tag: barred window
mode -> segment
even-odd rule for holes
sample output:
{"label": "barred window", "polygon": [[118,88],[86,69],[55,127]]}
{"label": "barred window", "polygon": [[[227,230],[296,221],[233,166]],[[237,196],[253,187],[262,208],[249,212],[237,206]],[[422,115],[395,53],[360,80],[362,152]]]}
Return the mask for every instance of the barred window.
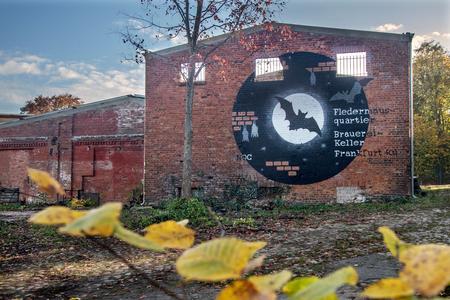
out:
{"label": "barred window", "polygon": [[353,53],[337,53],[337,76],[367,76],[366,61],[366,52],[357,52]]}
{"label": "barred window", "polygon": [[255,64],[255,81],[264,81],[283,80],[283,66],[279,58],[278,57],[274,58],[270,58],[256,59]]}
{"label": "barred window", "polygon": [[[195,73],[198,73],[194,80],[194,82],[205,82],[205,67],[204,67],[202,62],[196,62],[195,65]],[[188,63],[184,63],[182,64],[181,65],[180,78],[180,82],[186,82],[188,77],[188,69],[189,65]],[[201,68],[200,73],[199,71],[200,67]]]}

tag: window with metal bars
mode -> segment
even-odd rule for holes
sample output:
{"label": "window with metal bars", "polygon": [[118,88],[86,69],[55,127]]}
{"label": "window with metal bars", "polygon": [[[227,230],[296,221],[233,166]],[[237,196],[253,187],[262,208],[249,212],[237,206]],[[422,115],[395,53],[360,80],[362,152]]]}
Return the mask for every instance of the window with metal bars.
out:
{"label": "window with metal bars", "polygon": [[367,76],[366,57],[366,52],[356,52],[352,53],[337,53],[337,76],[353,76],[362,77]]}
{"label": "window with metal bars", "polygon": [[275,57],[276,58],[271,58],[255,59],[255,81],[266,81],[283,80],[283,66],[279,58]]}
{"label": "window with metal bars", "polygon": [[[197,76],[195,77],[194,82],[205,82],[205,68],[201,62],[196,62],[195,65],[195,73],[197,73]],[[189,64],[187,63],[183,63],[182,65],[181,63],[180,78],[180,82],[184,83],[187,81],[188,75],[188,70]],[[201,67],[201,71],[200,69]]]}

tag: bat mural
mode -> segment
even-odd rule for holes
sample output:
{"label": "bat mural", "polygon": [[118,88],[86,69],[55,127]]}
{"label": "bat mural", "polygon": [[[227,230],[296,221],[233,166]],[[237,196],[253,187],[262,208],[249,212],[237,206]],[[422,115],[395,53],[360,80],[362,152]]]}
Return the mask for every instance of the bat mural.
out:
{"label": "bat mural", "polygon": [[289,130],[296,130],[301,128],[303,129],[307,129],[311,132],[316,132],[321,137],[321,131],[316,121],[313,117],[306,118],[307,113],[303,113],[299,108],[297,115],[293,109],[293,104],[287,100],[281,97],[276,96],[275,98],[279,101],[281,107],[285,112],[286,115],[285,120],[288,120],[290,122],[289,126]]}
{"label": "bat mural", "polygon": [[362,90],[361,84],[357,81],[356,81],[353,86],[351,90],[347,92],[348,91],[345,91],[339,92],[333,95],[330,99],[330,101],[336,101],[343,100],[347,102],[348,103],[354,103],[355,97],[361,94],[361,90]]}
{"label": "bat mural", "polygon": [[358,156],[365,139],[370,118],[367,100],[363,88],[370,82],[370,78],[361,79],[349,76],[336,76],[336,66],[333,58],[310,52],[294,52],[281,55],[280,59],[284,67],[283,76],[263,81],[255,80],[255,74],[251,74],[243,84],[237,95],[232,114],[232,127],[237,145],[246,161],[258,172],[267,178],[279,182],[290,184],[310,184],[331,178],[343,170]]}

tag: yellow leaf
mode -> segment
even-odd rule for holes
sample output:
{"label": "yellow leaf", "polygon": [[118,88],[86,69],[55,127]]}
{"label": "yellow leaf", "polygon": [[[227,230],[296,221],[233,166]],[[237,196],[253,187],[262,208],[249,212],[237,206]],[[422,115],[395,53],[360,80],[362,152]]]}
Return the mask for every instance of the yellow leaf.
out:
{"label": "yellow leaf", "polygon": [[283,271],[273,274],[261,276],[252,276],[247,279],[256,287],[259,292],[264,293],[268,293],[280,290],[283,286],[292,276],[292,272],[287,270],[283,270]]}
{"label": "yellow leaf", "polygon": [[[308,286],[315,282],[320,280],[320,278],[315,276],[312,276],[308,277],[302,277],[296,278],[287,283],[283,288],[283,293],[287,294],[285,295],[291,296],[300,291],[305,289]],[[338,296],[333,292],[322,298],[319,299],[321,300],[339,300]]]}
{"label": "yellow leaf", "polygon": [[37,224],[48,225],[65,225],[71,223],[76,220],[87,214],[87,211],[80,211],[72,210],[66,207],[60,206],[51,206],[37,213],[30,217],[29,222]]}
{"label": "yellow leaf", "polygon": [[120,223],[115,226],[114,236],[119,239],[131,245],[139,248],[157,251],[163,251],[164,249],[160,245],[156,244],[142,236],[136,233],[125,228],[124,228]]}
{"label": "yellow leaf", "polygon": [[154,243],[164,248],[168,248],[185,249],[189,248],[193,245],[195,236],[195,231],[184,226],[174,221],[168,221],[157,224],[152,224],[146,228],[147,232],[145,235],[145,238]]}
{"label": "yellow leaf", "polygon": [[414,295],[414,290],[401,278],[385,278],[365,288],[362,294],[362,296],[373,299],[399,298],[402,297],[410,296]]}
{"label": "yellow leaf", "polygon": [[250,281],[244,280],[238,280],[229,285],[222,290],[217,297],[216,300],[276,300],[276,295],[274,292],[264,293],[259,292],[254,285]]}
{"label": "yellow leaf", "polygon": [[208,241],[186,251],[178,258],[176,265],[178,273],[188,280],[213,281],[220,281],[230,279],[235,279],[240,278],[242,272],[255,252],[265,246],[266,242],[248,242],[234,238],[221,238]]}
{"label": "yellow leaf", "polygon": [[75,236],[110,236],[114,233],[115,228],[119,223],[119,218],[122,207],[122,203],[116,202],[113,202],[102,205],[101,207],[88,211],[86,215],[63,227],[58,230],[63,233]]}
{"label": "yellow leaf", "polygon": [[340,287],[346,284],[355,285],[358,280],[358,275],[356,271],[353,267],[345,267],[338,270],[323,278],[311,283],[304,288],[294,293],[289,296],[289,300],[317,300],[328,299],[324,297],[330,296],[333,293]]}
{"label": "yellow leaf", "polygon": [[245,274],[250,272],[262,266],[264,261],[266,257],[266,255],[261,255],[250,261],[249,262],[245,268],[243,272]]}
{"label": "yellow leaf", "polygon": [[61,184],[56,180],[48,173],[44,171],[41,171],[36,169],[28,168],[28,175],[31,180],[37,185],[40,190],[48,194],[51,194],[56,193],[60,195],[65,195],[65,192]]}
{"label": "yellow leaf", "polygon": [[406,249],[412,246],[412,245],[402,241],[397,236],[391,229],[385,226],[383,226],[378,228],[378,231],[383,235],[383,239],[386,246],[391,253],[394,257],[398,257],[401,252]]}
{"label": "yellow leaf", "polygon": [[447,286],[450,281],[450,246],[444,245],[427,244],[414,246],[404,251],[400,255],[400,261],[404,264],[404,268],[400,273],[400,277],[406,281],[415,291],[424,296],[429,297],[437,295]]}

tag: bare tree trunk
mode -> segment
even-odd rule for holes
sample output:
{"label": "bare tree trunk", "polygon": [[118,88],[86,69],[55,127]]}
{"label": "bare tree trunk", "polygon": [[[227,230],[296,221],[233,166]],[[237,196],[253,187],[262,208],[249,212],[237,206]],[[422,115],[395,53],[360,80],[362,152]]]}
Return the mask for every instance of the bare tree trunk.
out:
{"label": "bare tree trunk", "polygon": [[193,137],[192,118],[192,114],[194,91],[194,86],[195,64],[191,58],[189,62],[186,94],[185,111],[184,134],[183,161],[182,183],[181,196],[183,198],[190,198],[192,190],[192,141]]}

